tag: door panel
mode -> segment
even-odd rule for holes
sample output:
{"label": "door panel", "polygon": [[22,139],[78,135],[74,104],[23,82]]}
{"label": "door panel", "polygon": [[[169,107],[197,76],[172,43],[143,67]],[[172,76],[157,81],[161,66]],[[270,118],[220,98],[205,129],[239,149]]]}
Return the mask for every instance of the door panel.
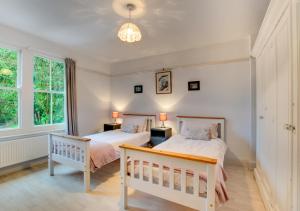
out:
{"label": "door panel", "polygon": [[263,74],[264,80],[264,114],[265,117],[264,122],[264,126],[263,154],[264,158],[263,159],[265,172],[268,182],[271,187],[276,187],[276,172],[276,153],[277,149],[276,130],[276,64],[276,55],[274,42],[273,37],[268,44],[266,48],[266,64],[264,70],[264,76]]}
{"label": "door panel", "polygon": [[[258,113],[257,128],[257,163],[262,175],[267,191],[271,198],[272,203],[282,211],[291,211],[291,186],[292,152],[291,148],[292,132],[285,128],[285,124],[292,125],[292,92],[292,81],[291,54],[290,21],[289,13],[287,11],[277,26],[262,52],[257,59],[257,109]],[[262,119],[258,118],[263,115]]]}
{"label": "door panel", "polygon": [[281,210],[289,210],[290,191],[291,163],[291,157],[292,155],[290,147],[291,146],[290,141],[291,141],[290,136],[291,132],[285,128],[285,124],[291,124],[290,115],[291,102],[290,81],[291,80],[290,73],[291,71],[289,33],[289,24],[288,19],[283,18],[283,19],[278,28],[276,39],[277,69],[277,170],[276,174],[277,178],[277,184],[276,188],[277,198]]}

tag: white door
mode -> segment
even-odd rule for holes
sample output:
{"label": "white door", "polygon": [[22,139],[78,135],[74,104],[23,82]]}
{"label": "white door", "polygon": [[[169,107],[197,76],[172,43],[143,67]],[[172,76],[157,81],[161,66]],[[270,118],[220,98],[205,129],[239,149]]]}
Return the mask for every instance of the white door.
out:
{"label": "white door", "polygon": [[[262,153],[263,159],[263,168],[266,178],[267,176],[268,185],[274,189],[277,183],[276,176],[277,159],[276,154],[277,149],[276,128],[276,87],[277,83],[276,76],[276,56],[274,36],[269,41],[264,52],[265,56],[265,64],[263,72],[264,90],[264,96],[263,103],[264,107],[263,134],[263,149]],[[272,190],[272,198],[274,193]]]}
{"label": "white door", "polygon": [[291,94],[291,60],[290,31],[290,25],[289,16],[285,15],[282,19],[280,23],[277,28],[276,37],[276,48],[277,82],[277,143],[277,169],[276,173],[277,179],[277,183],[276,190],[278,203],[280,210],[285,211],[291,210],[291,197],[292,199],[291,190],[291,166],[292,162],[291,139],[292,132],[288,126],[292,124],[291,117],[291,101],[292,103]]}

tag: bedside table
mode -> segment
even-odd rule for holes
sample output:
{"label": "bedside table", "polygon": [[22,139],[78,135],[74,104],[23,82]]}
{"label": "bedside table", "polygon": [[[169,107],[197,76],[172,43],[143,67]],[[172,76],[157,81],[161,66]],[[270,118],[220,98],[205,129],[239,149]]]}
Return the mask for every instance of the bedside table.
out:
{"label": "bedside table", "polygon": [[172,128],[151,128],[151,142],[152,146],[155,146],[165,141],[172,136]]}
{"label": "bedside table", "polygon": [[104,132],[107,131],[119,129],[121,128],[121,124],[115,123],[111,123],[107,124],[104,124]]}

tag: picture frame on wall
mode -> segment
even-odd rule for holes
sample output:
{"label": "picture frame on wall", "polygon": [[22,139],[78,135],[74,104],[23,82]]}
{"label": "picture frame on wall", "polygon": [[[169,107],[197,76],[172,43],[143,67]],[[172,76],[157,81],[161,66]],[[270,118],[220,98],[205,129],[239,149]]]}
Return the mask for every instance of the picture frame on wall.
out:
{"label": "picture frame on wall", "polygon": [[134,92],[135,94],[142,93],[143,93],[143,85],[135,85],[134,88]]}
{"label": "picture frame on wall", "polygon": [[160,71],[162,72],[157,72],[155,76],[156,82],[156,94],[171,94],[172,92],[172,72],[170,71]]}
{"label": "picture frame on wall", "polygon": [[196,91],[200,90],[200,81],[189,81],[188,84],[188,91]]}

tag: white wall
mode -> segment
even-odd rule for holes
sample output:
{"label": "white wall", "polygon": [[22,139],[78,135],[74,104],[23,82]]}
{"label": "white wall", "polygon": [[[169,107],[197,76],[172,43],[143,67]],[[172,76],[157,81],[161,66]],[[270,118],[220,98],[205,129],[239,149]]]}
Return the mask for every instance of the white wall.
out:
{"label": "white wall", "polygon": [[56,44],[14,29],[0,25],[0,47],[14,48],[20,51],[21,59],[21,68],[20,73],[22,77],[22,82],[20,104],[21,104],[20,117],[21,124],[19,129],[5,130],[0,130],[0,138],[8,137],[18,135],[24,135],[44,131],[48,131],[58,129],[63,129],[64,125],[52,126],[44,126],[34,127],[33,122],[33,87],[32,83],[33,79],[33,66],[32,59],[34,55],[42,55],[55,58],[62,59],[66,57],[70,57],[76,60],[78,74],[77,79],[78,77],[78,101],[79,129],[81,134],[86,134],[102,128],[101,124],[107,120],[109,115],[109,109],[108,104],[110,93],[110,89],[109,64],[101,63],[76,53]]}
{"label": "white wall", "polygon": [[[140,66],[145,60],[138,61],[136,60],[126,66],[123,62],[125,72],[130,72],[131,67],[134,73],[118,74],[120,65],[111,71],[116,74],[112,78],[112,109],[123,112],[152,113],[167,112],[170,120],[165,123],[175,129],[176,125],[176,114],[187,115],[220,116],[226,118],[226,139],[229,149],[227,156],[227,161],[236,163],[245,162],[253,163],[255,158],[255,144],[252,131],[252,77],[249,53],[245,48],[249,42],[240,42],[241,45],[223,45],[218,47],[224,51],[229,48],[228,52],[235,52],[227,55],[220,53],[215,46],[211,49],[203,49],[203,51],[218,52],[219,57],[214,54],[209,54],[212,56],[206,56],[206,60],[197,60],[203,63],[211,63],[207,65],[191,65],[196,63],[197,57],[187,62],[181,67],[179,62],[184,58],[178,58],[177,62],[178,67],[174,68],[172,72],[173,76],[173,92],[169,95],[155,95],[155,71],[157,67],[149,60],[146,65],[138,71],[135,71],[134,67]],[[194,80],[200,80],[201,91],[188,92],[187,83]],[[139,84],[144,85],[144,94],[133,94],[133,86]],[[162,60],[167,57],[163,55],[159,58],[157,56],[154,60]],[[204,55],[200,48],[198,55]],[[175,54],[172,60],[175,61],[177,54]],[[172,55],[167,55],[168,58],[172,58]],[[167,66],[172,67],[170,62]],[[219,59],[226,57],[228,59]]]}
{"label": "white wall", "polygon": [[81,69],[78,69],[77,80],[78,104],[78,115],[79,131],[80,135],[90,134],[103,129],[103,123],[111,122],[110,113],[111,100],[110,99],[110,88],[111,86],[110,81],[110,76],[91,71],[85,71]]}
{"label": "white wall", "polygon": [[195,49],[191,49],[183,51],[172,53],[156,56],[147,57],[140,59],[114,63],[111,66],[111,75],[117,75],[131,73],[135,72],[148,71],[158,70],[164,67],[179,67],[189,65],[204,65],[217,63],[221,63],[243,59],[249,58],[250,43],[250,37],[246,37],[246,38],[238,40],[234,40],[230,42],[217,44]]}

